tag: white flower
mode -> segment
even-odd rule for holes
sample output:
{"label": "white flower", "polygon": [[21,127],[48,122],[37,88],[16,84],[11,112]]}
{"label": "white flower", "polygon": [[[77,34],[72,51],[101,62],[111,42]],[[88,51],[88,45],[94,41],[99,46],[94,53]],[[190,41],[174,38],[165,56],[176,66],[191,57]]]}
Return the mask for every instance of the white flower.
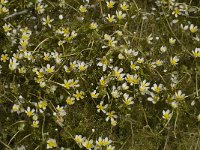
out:
{"label": "white flower", "polygon": [[85,148],[90,150],[94,147],[93,142],[93,140],[88,140],[86,139],[82,144]]}
{"label": "white flower", "polygon": [[168,120],[172,117],[172,113],[170,113],[170,110],[165,110],[167,111],[163,110],[162,112],[163,114],[162,118],[166,120]]}
{"label": "white flower", "polygon": [[10,61],[9,66],[10,70],[14,71],[13,70],[17,69],[17,66],[20,64],[16,62],[18,61],[14,58],[10,59]]}
{"label": "white flower", "polygon": [[193,25],[192,23],[190,26],[190,29],[191,33],[194,33],[198,31],[198,27]]}
{"label": "white flower", "polygon": [[16,150],[26,150],[26,147],[23,145],[19,147],[18,146]]}
{"label": "white flower", "polygon": [[108,104],[104,105],[103,106],[104,102],[102,100],[99,105],[96,106],[97,110],[97,112],[103,111],[101,112],[106,113],[106,110],[105,110],[108,106]]}
{"label": "white flower", "polygon": [[194,38],[193,36],[193,40],[194,40],[198,42],[200,41],[200,39],[198,35],[197,34]]}
{"label": "white flower", "polygon": [[26,113],[28,117],[30,117],[34,115],[35,109],[32,109],[31,111],[30,107],[27,107],[27,110],[24,112]]}
{"label": "white flower", "polygon": [[121,94],[121,92],[117,89],[116,88],[114,85],[112,88],[111,96],[112,94],[113,98],[119,98]]}
{"label": "white flower", "polygon": [[124,76],[126,75],[123,73],[121,72],[123,72],[123,68],[120,68],[116,67],[112,70],[114,70],[113,76],[114,75],[118,81],[122,81]]}
{"label": "white flower", "polygon": [[73,30],[71,33],[71,38],[74,39],[77,35],[77,33]]}
{"label": "white flower", "polygon": [[78,65],[77,61],[72,61],[74,62],[70,62],[70,69],[75,70],[78,66]]}
{"label": "white flower", "polygon": [[118,30],[116,32],[118,36],[122,36],[123,35],[122,31]]}
{"label": "white flower", "polygon": [[105,149],[108,150],[114,150],[115,148],[115,146],[110,145]]}
{"label": "white flower", "polygon": [[64,116],[66,115],[66,110],[65,112],[64,107],[60,107],[59,104],[56,108],[57,112],[58,110],[59,115],[63,117]]}
{"label": "white flower", "polygon": [[56,91],[57,87],[57,86],[54,85],[50,87],[50,92],[53,93]]}
{"label": "white flower", "polygon": [[109,83],[108,79],[107,79],[103,77],[100,78],[100,83],[98,83],[102,86],[108,86],[108,81]]}
{"label": "white flower", "polygon": [[5,23],[4,27],[3,25],[4,32],[8,32],[12,30],[11,25],[12,24],[7,24]]}
{"label": "white flower", "polygon": [[132,60],[131,63],[130,68],[135,71],[139,69],[139,65],[138,67],[135,62],[134,64]]}
{"label": "white flower", "polygon": [[126,76],[125,80],[129,83],[131,84],[129,85],[133,85],[138,84],[139,81],[138,76],[136,73],[134,76],[129,74],[126,74]]}
{"label": "white flower", "polygon": [[172,46],[173,45],[175,44],[176,40],[177,39],[171,38],[170,37],[169,42]]}
{"label": "white flower", "polygon": [[149,88],[150,83],[145,80],[141,82],[139,88],[140,91],[142,95],[143,95],[149,92],[148,90]]}
{"label": "white flower", "polygon": [[19,112],[20,108],[20,105],[14,104],[12,108],[12,112]]}
{"label": "white flower", "polygon": [[44,13],[45,9],[45,7],[48,7],[46,6],[45,6],[40,3],[39,2],[36,6],[36,8],[35,8],[38,13],[39,14],[40,14]]}
{"label": "white flower", "polygon": [[144,62],[144,58],[138,58],[137,62],[139,63],[143,63]]}
{"label": "white flower", "polygon": [[178,103],[174,101],[174,102],[171,103],[171,105],[173,108],[177,108],[178,107]]}
{"label": "white flower", "polygon": [[1,12],[0,12],[1,14],[2,12],[5,13],[9,12],[9,11],[4,5],[3,7],[0,3],[0,8]]}
{"label": "white flower", "polygon": [[123,96],[124,100],[123,98],[123,102],[126,103],[124,104],[128,106],[134,104],[133,99],[133,97],[129,97],[129,96],[126,92]]}
{"label": "white flower", "polygon": [[57,146],[56,140],[51,138],[47,140],[47,149],[50,149],[58,147]]}
{"label": "white flower", "polygon": [[66,99],[66,103],[69,105],[73,105],[75,102],[75,98],[73,97],[69,97]]}
{"label": "white flower", "polygon": [[1,0],[0,2],[3,6],[4,5],[9,2],[8,1],[8,0]]}
{"label": "white flower", "polygon": [[126,17],[126,14],[121,11],[116,11],[116,15],[119,20],[120,20]]}
{"label": "white flower", "polygon": [[186,96],[185,97],[185,93],[184,95],[181,90],[178,90],[178,92],[175,92],[175,96],[174,96],[176,100],[184,100]]}
{"label": "white flower", "polygon": [[103,141],[103,146],[107,146],[111,144],[112,142],[112,140],[109,140],[107,136]]}
{"label": "white flower", "polygon": [[109,21],[108,22],[112,23],[110,22],[115,22],[116,20],[115,19],[115,15],[113,15],[107,14],[109,15],[105,18]]}
{"label": "white flower", "polygon": [[154,104],[156,104],[159,100],[160,99],[159,96],[155,95],[154,93],[150,93],[151,97],[149,97],[146,99]]}
{"label": "white flower", "polygon": [[99,137],[97,141],[96,139],[96,145],[97,143],[98,147],[102,147],[103,145],[103,141],[102,137]]}
{"label": "white flower", "polygon": [[106,1],[107,7],[110,9],[114,7],[115,2],[112,0],[108,1]]}
{"label": "white flower", "polygon": [[32,58],[32,53],[30,52],[26,52],[28,51],[24,52],[24,58],[28,59],[29,60],[33,59]]}
{"label": "white flower", "polygon": [[82,14],[83,13],[87,12],[87,10],[86,6],[81,5],[79,8],[79,10]]}
{"label": "white flower", "polygon": [[78,69],[81,71],[85,71],[88,67],[87,63],[86,65],[85,62],[79,62],[78,65]]}
{"label": "white flower", "polygon": [[98,66],[102,66],[103,67],[103,71],[106,71],[107,68],[112,61],[112,59],[108,60],[104,55],[102,59],[101,57],[101,61],[96,65]]}
{"label": "white flower", "polygon": [[129,87],[126,82],[122,84],[122,89],[125,90],[129,89]]}
{"label": "white flower", "polygon": [[162,84],[156,85],[158,84],[153,84],[153,88],[152,86],[151,88],[154,92],[159,93],[163,90],[163,85]]}
{"label": "white flower", "polygon": [[122,2],[124,3],[120,4],[121,9],[125,11],[127,11],[129,7],[129,6],[126,2]]}
{"label": "white flower", "polygon": [[50,66],[50,64],[47,64],[46,71],[48,73],[53,73],[55,70],[54,71],[55,67],[56,66]]}
{"label": "white flower", "polygon": [[115,111],[109,111],[111,112],[107,112],[106,115],[107,115],[106,120],[107,121],[111,120],[111,122],[114,118],[115,119],[119,117],[116,115],[115,116]]}
{"label": "white flower", "polygon": [[200,123],[200,113],[197,117],[197,119]]}
{"label": "white flower", "polygon": [[105,40],[111,40],[111,36],[107,34],[105,34],[104,37]]}
{"label": "white flower", "polygon": [[162,46],[160,49],[161,52],[163,53],[167,51],[167,47],[166,46]]}
{"label": "white flower", "polygon": [[150,34],[147,38],[147,40],[148,44],[152,44],[152,40],[153,40],[152,34]]}
{"label": "white flower", "polygon": [[94,29],[92,30],[97,29],[98,25],[96,22],[92,22],[90,25],[90,29]]}
{"label": "white flower", "polygon": [[200,57],[200,48],[194,48],[196,49],[192,51],[193,55],[195,58]]}
{"label": "white flower", "polygon": [[65,65],[63,67],[66,73],[70,73],[71,72],[69,67]]}
{"label": "white flower", "polygon": [[125,54],[129,55],[136,56],[140,53],[139,52],[132,49],[127,50],[126,48],[125,51],[124,49]]}
{"label": "white flower", "polygon": [[59,15],[59,19],[62,20],[63,19],[63,15]]}
{"label": "white flower", "polygon": [[179,60],[180,59],[176,56],[172,57],[170,57],[170,61],[173,66],[177,65]]}
{"label": "white flower", "polygon": [[48,15],[46,18],[42,18],[42,22],[43,20],[42,24],[45,25],[49,25],[47,26],[51,27],[51,23],[52,23],[54,19],[50,19],[50,17]]}
{"label": "white flower", "polygon": [[172,13],[177,19],[178,15],[182,14],[181,13],[178,7],[175,7],[175,8]]}
{"label": "white flower", "polygon": [[75,140],[77,144],[81,147],[82,144],[86,138],[84,137],[81,136],[83,135],[76,135],[74,140]]}
{"label": "white flower", "polygon": [[58,52],[52,52],[51,54],[52,56],[55,60],[57,64],[60,64],[62,61],[62,57],[61,59],[62,55],[63,54],[59,54]]}
{"label": "white flower", "polygon": [[115,47],[118,41],[115,40],[115,37],[112,37],[106,34],[105,33],[104,38],[107,42],[107,45],[106,46],[102,46],[102,48],[113,47]]}
{"label": "white flower", "polygon": [[155,64],[158,66],[162,66],[163,65],[163,61],[159,59],[155,61]]}
{"label": "white flower", "polygon": [[97,98],[98,98],[99,93],[95,92],[97,91],[95,89],[94,91],[90,93],[91,97],[96,99]]}
{"label": "white flower", "polygon": [[45,87],[46,85],[46,83],[45,82],[41,82],[39,83],[41,88]]}
{"label": "white flower", "polygon": [[47,61],[49,61],[49,60],[51,57],[50,53],[48,53],[44,52],[44,56],[43,59]]}
{"label": "white flower", "polygon": [[38,120],[34,120],[31,126],[35,128],[38,128],[39,126],[39,121]]}
{"label": "white flower", "polygon": [[181,24],[181,29],[185,31],[188,30],[189,26],[187,25],[183,26],[183,24]]}

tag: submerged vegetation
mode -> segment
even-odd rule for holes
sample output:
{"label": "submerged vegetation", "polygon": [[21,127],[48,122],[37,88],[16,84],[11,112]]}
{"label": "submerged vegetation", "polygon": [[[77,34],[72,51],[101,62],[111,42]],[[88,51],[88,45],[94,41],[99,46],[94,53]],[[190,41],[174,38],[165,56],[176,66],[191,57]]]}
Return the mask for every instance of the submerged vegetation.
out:
{"label": "submerged vegetation", "polygon": [[96,0],[0,0],[0,150],[43,150],[47,149],[68,150],[86,149],[91,150],[185,150],[200,150],[200,77],[200,20],[200,2],[196,0]]}

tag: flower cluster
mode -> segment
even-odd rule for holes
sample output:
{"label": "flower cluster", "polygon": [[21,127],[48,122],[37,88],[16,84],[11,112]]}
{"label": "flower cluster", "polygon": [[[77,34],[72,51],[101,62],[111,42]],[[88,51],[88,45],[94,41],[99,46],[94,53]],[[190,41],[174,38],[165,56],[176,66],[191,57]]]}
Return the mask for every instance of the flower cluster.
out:
{"label": "flower cluster", "polygon": [[[18,2],[7,0],[0,0],[0,41],[1,45],[0,50],[0,114],[4,114],[0,119],[0,150],[2,145],[9,149],[60,149],[64,150],[75,149],[103,150],[126,149],[147,149],[151,146],[155,150],[167,145],[166,132],[171,140],[183,137],[180,133],[188,134],[189,131],[196,133],[200,122],[199,102],[200,51],[199,24],[198,19],[200,15],[200,6],[196,2],[184,3],[177,0],[163,0],[149,1],[144,3],[139,0],[82,0],[78,1],[70,0],[47,1],[39,0]],[[200,149],[197,141],[189,148]],[[181,149],[175,142],[171,142],[174,149]],[[141,144],[140,140],[144,140],[147,144]],[[159,139],[158,143],[151,139]],[[186,140],[182,138],[179,142]],[[193,135],[198,138],[197,134]]]}

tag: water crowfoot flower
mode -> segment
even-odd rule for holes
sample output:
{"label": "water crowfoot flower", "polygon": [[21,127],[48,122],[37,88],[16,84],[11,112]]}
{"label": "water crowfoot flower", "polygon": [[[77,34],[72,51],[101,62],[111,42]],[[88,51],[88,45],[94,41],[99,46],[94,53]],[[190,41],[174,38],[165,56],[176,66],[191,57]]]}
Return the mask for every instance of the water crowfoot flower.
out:
{"label": "water crowfoot flower", "polygon": [[12,71],[17,69],[17,67],[19,64],[15,58],[11,58],[10,60],[9,67],[11,71],[12,69]]}
{"label": "water crowfoot flower", "polygon": [[106,2],[108,8],[110,9],[114,7],[115,1],[111,0]]}
{"label": "water crowfoot flower", "polygon": [[153,87],[151,87],[152,90],[157,93],[160,93],[163,89],[164,88],[162,84],[156,85],[158,84],[153,84]]}
{"label": "water crowfoot flower", "polygon": [[170,110],[165,110],[167,111],[163,110],[162,112],[163,114],[162,118],[166,120],[167,120],[171,119],[172,115],[172,113],[170,113]]}
{"label": "water crowfoot flower", "polygon": [[126,14],[121,11],[116,11],[116,15],[119,20],[124,19],[126,16]]}
{"label": "water crowfoot flower", "polygon": [[174,45],[176,41],[177,40],[173,38],[169,38],[169,43],[172,45]]}
{"label": "water crowfoot flower", "polygon": [[86,149],[90,150],[95,146],[93,144],[93,140],[88,140],[86,139],[82,144]]}
{"label": "water crowfoot flower", "polygon": [[147,94],[149,91],[148,92],[150,83],[145,80],[141,82],[139,88],[140,91],[142,95]]}
{"label": "water crowfoot flower", "polygon": [[149,97],[146,99],[154,104],[156,104],[159,100],[161,98],[153,93],[150,93],[151,97]]}
{"label": "water crowfoot flower", "polygon": [[51,29],[51,24],[54,20],[55,19],[50,19],[50,17],[48,15],[46,18],[42,18],[42,22],[43,20],[42,24],[45,25],[49,26]]}
{"label": "water crowfoot flower", "polygon": [[94,29],[93,30],[97,29],[98,25],[96,22],[92,22],[90,25],[90,29]]}
{"label": "water crowfoot flower", "polygon": [[91,97],[95,99],[98,98],[99,94],[100,93],[95,92],[97,91],[95,89],[94,91],[90,93]]}
{"label": "water crowfoot flower", "polygon": [[123,98],[123,101],[127,107],[128,106],[134,104],[133,99],[133,97],[129,97],[129,96],[126,92],[123,96],[124,100]]}
{"label": "water crowfoot flower", "polygon": [[125,11],[129,10],[129,8],[128,10],[129,6],[126,2],[122,2],[124,3],[120,4],[121,9]]}
{"label": "water crowfoot flower", "polygon": [[197,117],[197,119],[200,123],[200,113]]}
{"label": "water crowfoot flower", "polygon": [[172,57],[170,57],[171,66],[172,65],[174,66],[178,64],[179,58],[176,56]]}
{"label": "water crowfoot flower", "polygon": [[35,109],[32,109],[31,111],[30,107],[27,107],[27,110],[25,110],[25,114],[26,113],[28,117],[30,117],[34,115]]}
{"label": "water crowfoot flower", "polygon": [[194,24],[191,24],[189,30],[190,28],[191,33],[194,33],[198,31],[198,27],[193,25]]}
{"label": "water crowfoot flower", "polygon": [[111,23],[117,21],[115,19],[115,15],[112,15],[108,14],[107,18],[106,16],[107,21]]}
{"label": "water crowfoot flower", "polygon": [[181,90],[178,90],[178,92],[175,92],[174,98],[178,101],[184,100],[186,96],[185,97],[185,93],[184,95]]}
{"label": "water crowfoot flower", "polygon": [[32,125],[30,125],[34,128],[39,128],[39,121],[33,121]]}
{"label": "water crowfoot flower", "polygon": [[194,48],[196,49],[192,51],[192,53],[195,58],[200,57],[200,48]]}
{"label": "water crowfoot flower", "polygon": [[80,146],[81,149],[82,146],[83,141],[84,142],[86,138],[84,137],[81,136],[83,135],[76,135],[74,141],[75,139],[76,143]]}
{"label": "water crowfoot flower", "polygon": [[47,149],[50,149],[58,147],[57,146],[56,140],[51,138],[47,140]]}
{"label": "water crowfoot flower", "polygon": [[46,72],[50,74],[54,72],[55,70],[54,71],[55,67],[56,66],[50,66],[50,64],[47,64],[46,71]]}
{"label": "water crowfoot flower", "polygon": [[103,106],[104,102],[102,100],[99,105],[96,106],[97,110],[97,112],[103,111],[101,112],[106,113],[106,109],[108,106],[108,104],[104,105]]}
{"label": "water crowfoot flower", "polygon": [[111,111],[106,113],[107,116],[106,121],[112,120],[111,121],[119,117],[116,115],[115,116],[115,111]]}

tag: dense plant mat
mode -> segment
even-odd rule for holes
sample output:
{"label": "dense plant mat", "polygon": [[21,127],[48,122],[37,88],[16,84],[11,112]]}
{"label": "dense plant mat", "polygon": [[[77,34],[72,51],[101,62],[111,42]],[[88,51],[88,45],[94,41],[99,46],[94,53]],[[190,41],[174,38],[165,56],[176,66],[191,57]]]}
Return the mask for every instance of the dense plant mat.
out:
{"label": "dense plant mat", "polygon": [[0,0],[0,150],[43,150],[47,149],[68,150],[88,149],[95,150],[200,150],[200,145],[200,65],[200,38],[199,34],[200,20],[200,2],[195,0],[86,0]]}

